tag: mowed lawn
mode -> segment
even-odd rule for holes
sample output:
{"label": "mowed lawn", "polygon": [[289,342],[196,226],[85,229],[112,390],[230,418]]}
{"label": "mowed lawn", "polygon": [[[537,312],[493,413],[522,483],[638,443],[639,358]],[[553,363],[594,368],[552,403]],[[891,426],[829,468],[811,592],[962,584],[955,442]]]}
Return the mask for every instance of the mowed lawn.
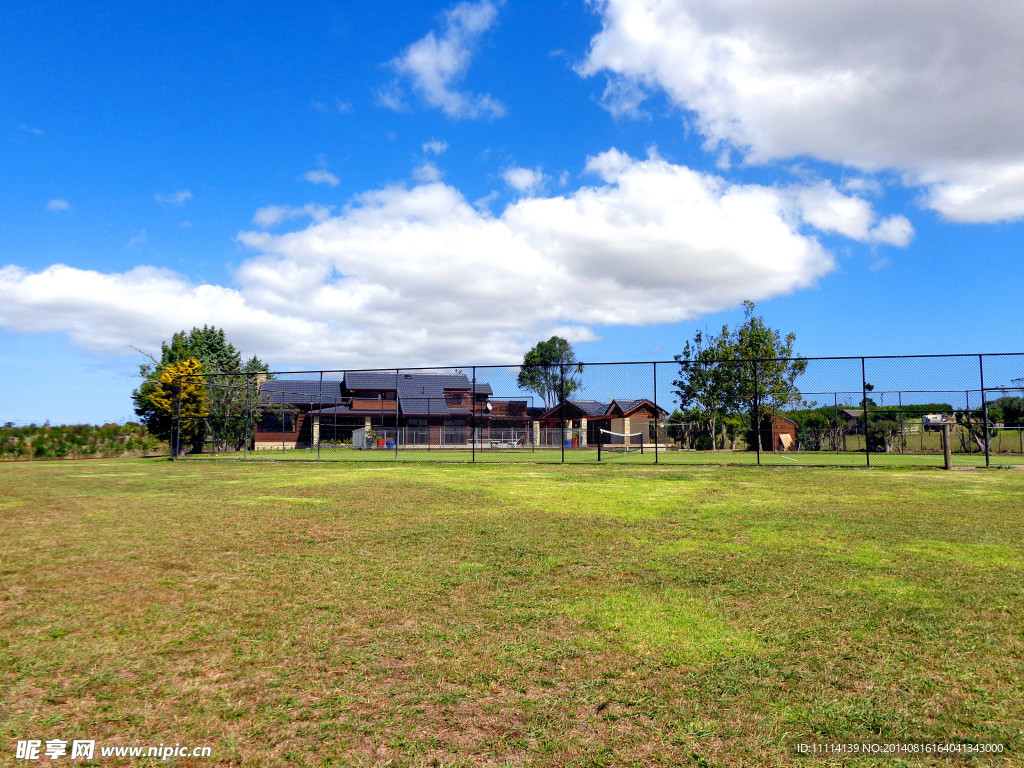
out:
{"label": "mowed lawn", "polygon": [[[17,739],[95,739],[103,744],[208,744],[213,757],[203,760],[102,759],[92,764],[171,765],[533,766],[1016,765],[1024,747],[1024,472],[648,466],[231,463],[124,460],[0,464],[0,764],[34,764],[14,760]],[[1002,756],[839,759],[801,756],[798,743],[1002,744]]]}

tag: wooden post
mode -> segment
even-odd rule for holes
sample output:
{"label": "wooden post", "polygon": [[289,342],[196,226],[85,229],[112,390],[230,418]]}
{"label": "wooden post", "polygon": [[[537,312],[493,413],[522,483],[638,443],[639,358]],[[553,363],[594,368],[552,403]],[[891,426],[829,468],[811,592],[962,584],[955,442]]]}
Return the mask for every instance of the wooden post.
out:
{"label": "wooden post", "polygon": [[942,436],[944,460],[944,470],[952,470],[952,461],[950,439],[950,425],[944,422],[942,428]]}

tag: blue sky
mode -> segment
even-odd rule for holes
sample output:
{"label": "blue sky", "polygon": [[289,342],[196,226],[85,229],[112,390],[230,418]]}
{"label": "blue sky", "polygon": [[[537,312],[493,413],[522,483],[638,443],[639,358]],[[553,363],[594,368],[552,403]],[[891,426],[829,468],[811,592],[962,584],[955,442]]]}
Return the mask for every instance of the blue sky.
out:
{"label": "blue sky", "polygon": [[815,3],[744,0],[723,4],[670,0],[427,3],[61,3],[42,1],[8,8],[0,22],[0,365],[0,420],[69,422],[131,419],[130,395],[139,363],[175,331],[209,323],[225,328],[235,345],[281,369],[515,362],[537,339],[567,335],[583,360],[668,360],[697,329],[738,322],[745,297],[777,328],[796,333],[804,356],[1020,351],[1021,244],[1024,240],[1024,48],[1024,8],[1017,2],[922,4],[908,1]]}

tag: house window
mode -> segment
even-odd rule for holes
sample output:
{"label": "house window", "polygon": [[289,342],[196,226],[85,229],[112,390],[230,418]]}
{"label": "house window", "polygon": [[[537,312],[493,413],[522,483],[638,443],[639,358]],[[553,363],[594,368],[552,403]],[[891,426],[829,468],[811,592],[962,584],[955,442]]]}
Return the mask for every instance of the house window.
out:
{"label": "house window", "polygon": [[291,432],[295,431],[295,414],[287,413],[281,414],[280,412],[264,411],[261,416],[258,425],[258,429],[263,432]]}

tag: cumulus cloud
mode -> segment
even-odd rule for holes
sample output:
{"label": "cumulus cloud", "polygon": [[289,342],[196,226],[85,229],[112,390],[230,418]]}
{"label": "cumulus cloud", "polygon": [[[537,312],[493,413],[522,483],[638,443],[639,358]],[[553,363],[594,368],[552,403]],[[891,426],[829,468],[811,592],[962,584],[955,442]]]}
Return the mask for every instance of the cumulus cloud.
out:
{"label": "cumulus cloud", "polygon": [[314,184],[326,184],[333,187],[340,184],[339,178],[329,171],[321,169],[319,170],[313,170],[306,173],[302,177],[304,180]]}
{"label": "cumulus cloud", "polygon": [[190,200],[194,195],[188,190],[181,190],[176,192],[167,194],[163,193],[157,193],[154,197],[159,203],[176,206],[182,206]]}
{"label": "cumulus cloud", "polygon": [[612,112],[637,112],[641,93],[659,89],[686,112],[712,149],[733,148],[753,164],[803,155],[868,171],[896,169],[908,184],[925,187],[925,202],[953,221],[991,221],[1024,217],[1024,135],[1017,116],[1024,111],[1024,45],[1024,6],[1015,0],[921,4],[883,0],[838,0],[826,3],[737,0],[725,4],[678,0],[602,0],[594,3],[604,22],[579,70],[585,76],[604,72],[611,78],[605,100]]}
{"label": "cumulus cloud", "polygon": [[508,186],[520,194],[532,194],[538,192],[544,187],[545,177],[540,168],[531,169],[520,167],[511,167],[502,172],[502,177]]}
{"label": "cumulus cloud", "polygon": [[52,199],[47,203],[46,210],[53,212],[60,212],[69,210],[71,206],[69,202],[63,199]]}
{"label": "cumulus cloud", "polygon": [[22,315],[14,305],[7,303],[0,308],[0,325],[7,329],[24,333],[63,332],[76,347],[101,355],[129,354],[128,344],[156,349],[172,329],[207,323],[231,329],[232,340],[247,349],[283,347],[288,335],[324,333],[325,328],[310,322],[275,316],[246,302],[238,291],[218,286],[191,284],[179,275],[168,270],[145,266],[137,267],[125,273],[106,273],[56,265],[34,274],[14,266],[0,267],[0,294],[7,295],[14,291],[22,292],[19,308],[32,310]]}
{"label": "cumulus cloud", "polygon": [[906,217],[898,215],[886,217],[879,220],[869,202],[859,197],[842,194],[827,181],[811,186],[798,187],[794,189],[794,200],[799,210],[799,214],[806,223],[822,232],[839,234],[862,242],[883,244],[905,247],[910,243],[914,233],[913,227]]}
{"label": "cumulus cloud", "polygon": [[[405,78],[428,105],[441,109],[448,117],[461,118],[498,117],[504,115],[504,106],[488,94],[474,94],[457,90],[456,85],[465,77],[479,38],[494,24],[498,11],[498,3],[488,0],[477,2],[463,2],[445,12],[443,30],[438,34],[432,31],[411,45],[390,64],[400,77]],[[404,107],[398,83],[392,83],[378,92],[378,103],[396,110]]]}
{"label": "cumulus cloud", "polygon": [[[537,339],[559,332],[576,340],[594,339],[602,326],[675,322],[810,286],[833,268],[833,258],[816,239],[812,227],[870,241],[898,242],[898,225],[878,220],[867,203],[818,184],[807,189],[735,183],[667,161],[654,154],[640,160],[613,149],[589,159],[585,170],[591,183],[561,196],[519,198],[497,215],[476,208],[455,188],[439,181],[367,191],[336,212],[317,207],[267,206],[253,217],[260,229],[241,232],[237,239],[253,253],[237,269],[233,286],[197,285],[167,270],[140,267],[124,273],[104,273],[57,265],[36,273],[12,266],[0,269],[0,327],[23,332],[65,331],[78,346],[105,354],[127,353],[129,346],[157,345],[173,329],[211,323],[225,328],[235,343],[273,362],[317,366],[427,365],[515,361]],[[280,234],[265,230],[300,213],[313,219],[306,225]]]}

